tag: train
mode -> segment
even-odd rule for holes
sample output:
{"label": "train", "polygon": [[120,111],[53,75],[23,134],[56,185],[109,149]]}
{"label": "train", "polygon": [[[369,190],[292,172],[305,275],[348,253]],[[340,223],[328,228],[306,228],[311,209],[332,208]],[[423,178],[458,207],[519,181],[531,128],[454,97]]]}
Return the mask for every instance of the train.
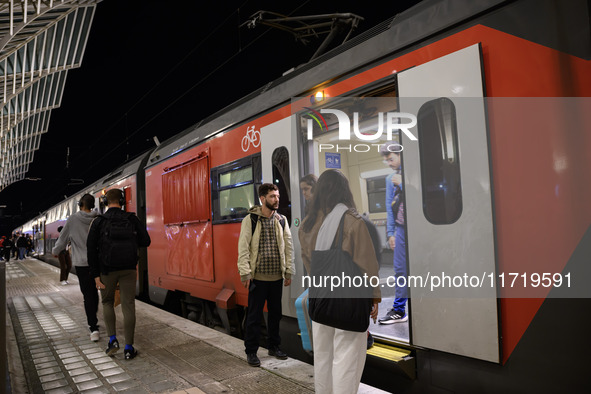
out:
{"label": "train", "polygon": [[[277,184],[281,195],[279,212],[287,217],[293,235],[297,275],[283,297],[284,321],[296,321],[295,300],[304,290],[298,234],[306,203],[299,186],[300,178],[336,167],[348,177],[358,210],[367,214],[381,231],[385,251],[385,176],[391,171],[383,162],[378,148],[394,140],[401,148],[406,218],[408,276],[425,282],[410,287],[409,322],[389,326],[369,325],[377,344],[385,352],[403,352],[399,359],[370,355],[363,378],[388,391],[441,393],[462,392],[591,392],[591,383],[587,377],[591,301],[583,283],[588,276],[591,239],[591,154],[591,105],[591,2],[584,0],[452,0],[425,0],[270,83],[153,148],[15,230],[33,234],[39,255],[48,254],[58,236],[57,229],[77,208],[75,203],[85,192],[97,196],[97,211],[104,211],[98,197],[114,186],[125,191],[125,210],[136,212],[151,233],[152,245],[139,257],[137,297],[176,309],[188,317],[206,324],[216,319],[231,335],[239,335],[247,297],[236,268],[239,226],[249,207],[258,203],[257,188],[263,181]],[[385,284],[392,272],[391,253],[380,266],[383,315],[394,297]]]}

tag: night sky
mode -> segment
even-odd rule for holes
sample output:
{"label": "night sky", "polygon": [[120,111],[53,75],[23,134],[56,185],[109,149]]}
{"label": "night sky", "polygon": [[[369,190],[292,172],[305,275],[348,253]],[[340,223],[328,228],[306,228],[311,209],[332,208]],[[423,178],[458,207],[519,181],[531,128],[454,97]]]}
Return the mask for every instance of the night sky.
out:
{"label": "night sky", "polygon": [[288,33],[261,25],[253,29],[238,27],[257,11],[262,10],[295,16],[350,12],[365,18],[354,32],[353,37],[415,4],[419,0],[395,0],[388,2],[365,2],[349,0],[329,1],[214,1],[202,2],[186,0],[173,2],[151,1],[141,2],[106,0],[98,4],[81,67],[69,72],[61,107],[52,111],[49,132],[44,135],[26,177],[42,179],[37,181],[23,180],[9,186],[0,193],[0,218],[0,234],[7,234],[13,229],[100,178],[130,159],[154,146],[153,135],[163,142],[210,115],[282,75],[285,71],[307,62],[321,43],[323,38],[312,38],[307,46],[298,42]]}

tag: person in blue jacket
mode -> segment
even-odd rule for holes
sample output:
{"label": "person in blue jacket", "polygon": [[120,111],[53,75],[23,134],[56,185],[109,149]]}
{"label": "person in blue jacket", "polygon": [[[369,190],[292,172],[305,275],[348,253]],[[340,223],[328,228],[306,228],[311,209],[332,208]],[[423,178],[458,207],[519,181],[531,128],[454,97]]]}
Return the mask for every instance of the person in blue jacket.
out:
{"label": "person in blue jacket", "polygon": [[[395,276],[397,284],[401,282],[406,283],[406,280],[401,281],[397,278],[407,277],[406,250],[406,242],[403,195],[402,190],[402,180],[400,151],[400,145],[394,143],[382,145],[380,152],[387,164],[394,172],[386,177],[387,237],[389,247],[394,250],[394,256],[393,263]],[[395,291],[395,297],[392,308],[388,310],[385,316],[378,320],[380,324],[393,324],[407,321],[408,317],[406,313],[407,293],[408,291],[407,286],[396,286]]]}

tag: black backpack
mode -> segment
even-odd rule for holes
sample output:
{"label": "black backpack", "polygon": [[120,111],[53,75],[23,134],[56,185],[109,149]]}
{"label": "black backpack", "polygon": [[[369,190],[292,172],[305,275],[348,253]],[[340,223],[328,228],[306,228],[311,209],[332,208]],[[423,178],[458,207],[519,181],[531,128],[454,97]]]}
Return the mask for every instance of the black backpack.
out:
{"label": "black backpack", "polygon": [[123,212],[108,217],[104,215],[98,216],[102,219],[99,244],[101,261],[106,268],[114,270],[123,269],[133,269],[137,263],[138,257],[137,234],[133,223],[130,219],[134,213],[130,212]]}
{"label": "black backpack", "polygon": [[[259,215],[254,214],[250,214],[251,222],[251,234],[254,234],[255,229],[258,221]],[[283,215],[279,214],[278,214],[280,217],[279,221],[282,228],[285,229],[285,218]]]}
{"label": "black backpack", "polygon": [[401,186],[397,186],[395,192],[394,191],[394,196],[391,204],[394,217],[394,219],[396,219],[400,206],[403,202],[404,200],[404,196],[400,187]]}

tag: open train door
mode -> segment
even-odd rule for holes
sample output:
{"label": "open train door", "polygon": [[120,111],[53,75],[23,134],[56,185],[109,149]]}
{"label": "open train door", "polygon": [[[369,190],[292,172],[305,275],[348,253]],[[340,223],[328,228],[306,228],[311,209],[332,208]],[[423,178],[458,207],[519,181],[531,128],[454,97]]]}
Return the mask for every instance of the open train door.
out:
{"label": "open train door", "polygon": [[476,44],[430,62],[399,73],[398,80],[400,111],[417,115],[417,142],[402,132],[404,185],[405,191],[409,279],[414,276],[423,280],[423,285],[411,286],[410,298],[411,341],[413,345],[493,362],[500,361],[498,307],[496,295],[494,240],[488,143],[483,91],[480,45]]}
{"label": "open train door", "polygon": [[[295,130],[294,117],[290,116],[282,119],[265,127],[261,128],[261,155],[263,183],[272,183],[278,186],[280,195],[280,204],[278,212],[287,217],[293,239],[294,253],[296,257],[296,276],[301,276],[303,270],[301,263],[299,242],[297,230],[301,219],[297,213],[301,211],[299,193],[299,175],[297,157],[297,143]],[[291,294],[291,289],[297,288],[293,285],[284,289],[282,300],[283,315],[296,316],[294,300],[299,294]],[[292,283],[296,284],[297,277],[292,277]]]}

